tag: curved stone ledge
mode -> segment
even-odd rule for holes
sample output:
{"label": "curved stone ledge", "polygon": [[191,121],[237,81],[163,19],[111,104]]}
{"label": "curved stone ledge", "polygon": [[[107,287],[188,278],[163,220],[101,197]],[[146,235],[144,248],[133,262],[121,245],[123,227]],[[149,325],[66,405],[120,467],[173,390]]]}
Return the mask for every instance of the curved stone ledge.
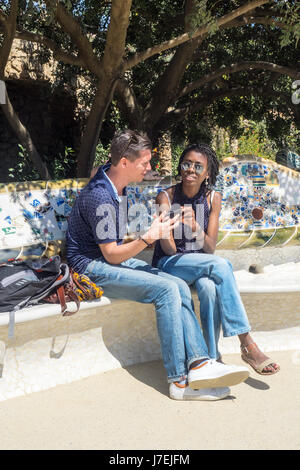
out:
{"label": "curved stone ledge", "polygon": [[[63,317],[58,313],[43,318],[17,323],[15,329],[15,339],[8,341],[7,337],[8,329],[7,325],[0,326],[0,339],[7,344],[3,377],[0,381],[0,401],[36,391],[44,390],[57,385],[70,382],[109,370],[134,364],[160,359],[161,355],[156,326],[154,306],[121,300],[106,305],[83,308],[72,317]],[[242,294],[242,298],[247,311],[255,339],[263,350],[300,349],[300,293],[273,294]],[[220,338],[220,349],[223,354],[239,352],[239,342],[237,338]],[[199,318],[199,303],[194,294],[196,310]]]}
{"label": "curved stone ledge", "polygon": [[49,388],[59,384],[71,382],[78,379],[116,368],[160,358],[160,348],[156,328],[156,322],[153,306],[123,301],[116,301],[109,305],[81,310],[72,317],[64,317],[57,315],[16,324],[14,340],[7,341],[8,326],[0,327],[0,340],[7,342],[7,347],[2,379],[0,379],[0,401],[9,398]]}
{"label": "curved stone ledge", "polygon": [[[111,300],[103,296],[101,300],[82,303],[80,311],[71,317],[62,317],[59,305],[45,304],[16,312],[15,338],[8,341],[8,325],[9,317],[7,313],[0,313],[0,346],[6,344],[6,354],[4,363],[3,376],[0,380],[0,401],[52,387],[120,367],[160,359],[161,355],[156,325],[155,306],[123,300]],[[289,262],[284,264],[264,266],[261,274],[252,274],[245,270],[234,272],[252,329],[253,336],[263,351],[300,349],[300,263]],[[239,342],[236,337],[220,339],[220,350],[222,354],[239,352]],[[199,319],[199,302],[193,290],[196,313]]]}

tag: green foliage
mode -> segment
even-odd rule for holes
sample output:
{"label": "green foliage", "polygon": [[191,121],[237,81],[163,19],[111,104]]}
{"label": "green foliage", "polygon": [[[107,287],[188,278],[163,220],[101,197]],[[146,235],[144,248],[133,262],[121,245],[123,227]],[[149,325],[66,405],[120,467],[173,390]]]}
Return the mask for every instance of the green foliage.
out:
{"label": "green foliage", "polygon": [[[252,154],[266,159],[275,160],[276,153],[283,148],[290,148],[298,152],[300,151],[300,130],[292,126],[291,128],[287,127],[287,131],[284,138],[269,138],[270,131],[267,127],[267,122],[265,121],[258,122],[254,121],[249,121],[241,119],[240,122],[240,128],[242,132],[239,131],[238,144],[238,149],[237,153],[240,155],[245,154]],[[230,145],[232,138],[236,136],[229,127],[228,127],[225,140],[224,148],[216,148],[217,154],[220,160],[234,154]],[[275,119],[272,123],[276,123]]]}
{"label": "green foliage", "polygon": [[102,143],[100,141],[96,148],[96,155],[94,163],[94,167],[97,167],[106,163],[109,158],[109,148],[104,148]]}
{"label": "green foliage", "polygon": [[172,145],[172,174],[174,177],[177,176],[177,169],[180,157],[185,147],[185,145],[181,144],[177,144]]}
{"label": "green foliage", "polygon": [[288,1],[280,0],[275,4],[274,9],[281,13],[283,22],[288,26],[282,30],[281,35],[281,42],[280,40],[281,47],[291,45],[295,39],[297,45],[300,38],[300,3],[292,0]]}
{"label": "green foliage", "polygon": [[[63,154],[59,153],[58,156],[53,158],[48,156],[44,156],[43,159],[46,163],[53,180],[58,180],[76,176],[75,175],[76,161],[75,151],[70,147],[66,146]],[[32,162],[29,158],[27,150],[22,145],[18,144],[19,151],[18,152],[18,160],[16,166],[13,168],[9,168],[9,181],[19,182],[20,181],[30,181],[39,180],[40,176],[38,172],[34,167]]]}
{"label": "green foliage", "polygon": [[23,181],[31,181],[39,179],[39,174],[32,164],[28,156],[28,152],[22,145],[18,144],[18,160],[14,168],[9,168],[9,176],[8,174],[9,181],[16,181],[14,182]]}
{"label": "green foliage", "polygon": [[[256,149],[263,154],[269,154],[269,147],[264,147],[262,142],[273,142],[277,147],[288,141],[299,146],[299,135],[296,131],[299,126],[299,116],[291,105],[291,79],[286,76],[277,76],[270,71],[252,70],[224,76],[169,104],[169,107],[180,108],[198,102],[201,106],[178,122],[170,122],[175,147],[181,148],[183,142],[200,141],[211,142],[214,128],[218,126],[230,130],[230,136],[241,138],[241,145],[248,149]],[[294,68],[299,64],[299,53],[297,46],[300,35],[299,4],[295,0],[271,2],[260,9],[263,17],[264,8],[274,11],[274,17],[288,26],[282,30],[277,26],[249,25],[216,31],[216,19],[244,4],[246,0],[230,0],[223,2],[212,0],[195,0],[196,12],[188,18],[193,30],[204,24],[208,24],[210,33],[196,50],[192,60],[188,63],[180,85],[186,85],[224,66],[237,62],[253,60],[267,61]],[[184,30],[184,0],[133,0],[126,42],[126,59],[138,52],[182,34]],[[46,7],[45,0],[20,0],[20,8],[17,30],[38,33],[54,41],[59,49],[78,55],[76,45],[57,23],[52,8]],[[104,0],[63,0],[64,5],[74,16],[91,43],[98,58],[102,58],[105,47],[107,28],[109,24],[111,2]],[[126,73],[126,78],[133,88],[143,110],[151,101],[155,88],[170,65],[175,54],[175,49],[158,54]],[[78,87],[74,77],[84,78],[84,84],[79,91],[81,111],[86,117],[95,93],[96,79],[89,71],[60,63],[56,68],[56,81],[53,86]],[[109,142],[115,130],[129,125],[117,109],[117,103],[113,102],[108,109],[97,149],[95,165],[102,163],[107,159]],[[68,149],[67,154],[45,158],[55,178],[71,175],[75,167],[75,154]],[[253,135],[240,127],[240,116],[257,123],[264,122],[266,135],[263,139],[256,128]],[[42,47],[36,54],[41,64],[47,63],[51,56],[48,47]],[[22,155],[16,169],[12,169],[11,175],[27,171],[28,158]],[[221,89],[227,90],[229,97],[216,99]],[[250,89],[234,96],[233,91],[242,87]],[[274,94],[254,94],[266,88]],[[4,0],[4,11],[9,3]],[[144,129],[150,133],[154,129]]]}
{"label": "green foliage", "polygon": [[[173,126],[173,135],[180,140],[185,136],[191,141],[211,141],[214,127],[221,127],[230,130],[230,136],[238,138],[243,135],[244,130],[240,125],[240,116],[248,120],[259,123],[264,122],[266,139],[274,147],[279,148],[290,139],[295,140],[295,129],[300,128],[300,116],[296,106],[292,105],[291,101],[293,80],[285,75],[277,74],[270,71],[257,69],[224,75],[218,79],[207,83],[181,99],[178,103],[178,108],[187,105],[191,108],[193,103],[199,103],[198,109],[179,122],[177,126]],[[280,47],[281,30],[277,27],[266,27],[259,25],[250,25],[243,27],[226,29],[213,36],[208,37],[201,45],[198,51],[197,60],[189,65],[183,78],[184,84],[188,84],[219,69],[221,63],[223,66],[246,61],[265,61],[286,66],[296,70],[299,63],[299,52],[297,48],[295,37],[290,36],[291,42],[288,46]],[[216,98],[222,89],[229,97]],[[269,155],[270,151],[259,147],[259,153]]]}
{"label": "green foliage", "polygon": [[287,134],[285,141],[283,143],[283,147],[287,147],[295,151],[300,154],[300,129],[298,129],[294,126],[292,124],[291,128],[291,132],[288,136]]}
{"label": "green foliage", "polygon": [[71,147],[66,146],[64,150],[64,154],[59,154],[58,157],[52,158],[44,158],[47,160],[51,175],[54,180],[57,180],[67,178],[71,176],[75,176],[74,173],[74,167],[76,167],[75,151]]}
{"label": "green foliage", "polygon": [[244,129],[242,134],[238,140],[238,155],[247,154],[252,154],[264,158],[268,159],[275,160],[276,146],[268,138],[266,130],[266,126],[265,122],[246,121]]}
{"label": "green foliage", "polygon": [[208,7],[208,0],[195,0],[195,11],[190,15],[187,18],[191,27],[190,34],[192,38],[193,31],[200,27],[204,25],[208,26],[209,32],[214,34],[218,29],[216,21]]}

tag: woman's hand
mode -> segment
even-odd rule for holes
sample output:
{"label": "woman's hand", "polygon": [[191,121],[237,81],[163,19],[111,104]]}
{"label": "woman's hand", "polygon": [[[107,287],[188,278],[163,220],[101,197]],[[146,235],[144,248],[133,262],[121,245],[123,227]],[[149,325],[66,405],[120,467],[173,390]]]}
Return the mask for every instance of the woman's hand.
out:
{"label": "woman's hand", "polygon": [[195,216],[195,212],[192,207],[193,206],[183,206],[182,209],[182,223],[189,226],[191,228],[192,232],[196,232],[199,228],[199,226],[196,220]]}
{"label": "woman's hand", "polygon": [[147,232],[142,236],[147,242],[151,244],[160,239],[169,239],[173,230],[179,225],[179,220],[180,216],[178,215],[173,218],[166,217],[167,211],[163,211],[159,216],[154,216],[154,220],[151,225]]}

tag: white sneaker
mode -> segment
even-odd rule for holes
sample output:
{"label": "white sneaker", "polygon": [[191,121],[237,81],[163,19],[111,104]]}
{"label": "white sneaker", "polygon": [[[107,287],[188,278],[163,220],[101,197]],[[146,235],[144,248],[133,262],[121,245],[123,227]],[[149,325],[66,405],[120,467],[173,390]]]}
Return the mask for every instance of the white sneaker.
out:
{"label": "white sneaker", "polygon": [[182,388],[177,386],[173,383],[171,383],[169,389],[170,394],[170,398],[176,400],[196,400],[211,401],[218,400],[222,399],[226,397],[230,394],[230,389],[227,387],[211,388],[207,388],[199,390],[195,390],[187,386]]}
{"label": "white sneaker", "polygon": [[227,387],[236,385],[246,380],[249,376],[249,371],[246,367],[226,364],[222,364],[210,359],[205,365],[201,365],[199,369],[191,369],[188,373],[188,380],[189,386],[193,389],[199,389],[217,387]]}

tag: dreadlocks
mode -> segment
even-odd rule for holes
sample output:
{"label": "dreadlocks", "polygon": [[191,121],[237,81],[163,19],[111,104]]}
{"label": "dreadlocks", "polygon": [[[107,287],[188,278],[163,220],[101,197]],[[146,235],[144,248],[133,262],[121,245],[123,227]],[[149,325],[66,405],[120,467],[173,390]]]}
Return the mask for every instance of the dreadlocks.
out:
{"label": "dreadlocks", "polygon": [[180,176],[181,172],[181,164],[186,154],[192,151],[203,154],[207,157],[208,167],[209,178],[208,183],[208,191],[215,185],[217,176],[219,172],[219,162],[217,158],[216,154],[212,148],[209,145],[202,143],[199,144],[193,144],[184,149],[180,157],[177,169],[177,176]]}

